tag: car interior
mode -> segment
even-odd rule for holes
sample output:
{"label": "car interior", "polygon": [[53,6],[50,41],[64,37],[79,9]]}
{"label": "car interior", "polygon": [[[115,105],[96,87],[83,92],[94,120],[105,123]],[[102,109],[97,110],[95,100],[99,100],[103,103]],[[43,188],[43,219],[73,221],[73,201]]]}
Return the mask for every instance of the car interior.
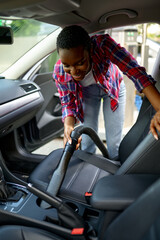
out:
{"label": "car interior", "polygon": [[[47,155],[43,154],[33,154],[34,150],[63,133],[63,125],[61,117],[61,107],[51,70],[46,73],[36,73],[37,65],[56,49],[55,39],[53,48],[52,34],[50,34],[50,41],[48,49],[44,54],[45,49],[41,47],[43,40],[40,41],[38,55],[34,54],[34,46],[31,54],[32,62],[28,52],[0,74],[0,240],[22,239],[29,240],[39,239],[44,240],[54,239],[69,240],[75,239],[86,240],[156,240],[160,239],[160,206],[159,202],[160,196],[160,164],[159,160],[160,152],[160,139],[156,140],[149,131],[150,121],[156,112],[146,97],[143,97],[143,101],[136,121],[121,141],[118,158],[114,159],[109,158],[107,148],[96,132],[92,129],[81,125],[77,125],[71,135],[72,143],[67,143],[64,148],[57,148]],[[91,34],[102,32],[107,29],[129,25],[148,23],[160,23],[159,11],[160,7],[160,2],[156,0],[129,1],[89,0],[52,0],[40,1],[36,0],[12,1],[0,1],[0,19],[17,19],[21,20],[32,19],[58,26],[55,31],[56,37],[61,29],[67,25],[78,24],[85,28]],[[86,133],[95,143],[100,153],[91,154],[76,148],[78,138]],[[14,36],[12,28],[0,25],[0,46],[6,45],[8,47],[14,43]],[[156,88],[160,91],[160,51],[159,49],[151,74],[156,81]]]}

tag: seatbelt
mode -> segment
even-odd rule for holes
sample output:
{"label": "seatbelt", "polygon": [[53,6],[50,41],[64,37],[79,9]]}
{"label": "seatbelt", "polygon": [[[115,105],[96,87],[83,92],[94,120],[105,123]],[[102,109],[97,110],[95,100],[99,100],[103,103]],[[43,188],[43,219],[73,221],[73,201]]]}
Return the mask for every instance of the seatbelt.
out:
{"label": "seatbelt", "polygon": [[76,157],[80,159],[97,167],[112,174],[116,174],[115,173],[119,168],[119,162],[113,161],[106,158],[100,155],[98,155],[90,153],[80,150],[76,150],[74,153],[74,157]]}

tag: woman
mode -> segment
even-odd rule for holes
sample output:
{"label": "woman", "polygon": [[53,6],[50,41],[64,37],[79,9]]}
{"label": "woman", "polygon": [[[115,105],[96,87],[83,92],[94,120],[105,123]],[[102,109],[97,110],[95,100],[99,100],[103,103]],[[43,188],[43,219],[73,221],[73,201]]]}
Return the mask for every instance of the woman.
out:
{"label": "woman", "polygon": [[[73,25],[64,28],[60,33],[57,39],[57,49],[60,58],[54,68],[53,77],[55,80],[60,96],[62,107],[62,118],[64,122],[64,146],[67,141],[71,141],[70,135],[74,128],[75,123],[79,121],[85,125],[91,127],[96,131],[98,131],[98,119],[101,100],[103,98],[103,111],[105,123],[106,141],[109,154],[112,159],[118,155],[118,149],[121,139],[124,119],[125,99],[125,86],[123,80],[122,72],[128,76],[134,83],[137,90],[145,94],[157,112],[160,108],[160,95],[154,86],[155,81],[151,76],[147,74],[144,68],[138,65],[138,64],[131,54],[118,44],[107,34],[101,35],[97,35],[90,37],[86,31],[80,26]],[[89,137],[84,135],[82,139],[82,150],[90,152],[95,152],[95,145]],[[77,146],[78,147],[81,141],[81,137]]]}

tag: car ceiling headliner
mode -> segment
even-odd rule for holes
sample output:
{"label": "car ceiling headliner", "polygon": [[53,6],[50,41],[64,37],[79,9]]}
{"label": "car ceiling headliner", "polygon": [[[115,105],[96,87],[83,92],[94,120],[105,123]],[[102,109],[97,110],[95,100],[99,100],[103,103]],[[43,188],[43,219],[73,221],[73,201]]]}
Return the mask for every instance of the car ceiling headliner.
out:
{"label": "car ceiling headliner", "polygon": [[27,18],[32,18],[46,22],[63,27],[67,25],[77,24],[83,26],[89,33],[94,32],[110,28],[140,23],[151,22],[155,22],[160,23],[160,0],[133,0],[135,1],[127,0],[48,0],[44,1],[34,0],[0,0],[0,16],[5,16],[3,17],[11,16]]}

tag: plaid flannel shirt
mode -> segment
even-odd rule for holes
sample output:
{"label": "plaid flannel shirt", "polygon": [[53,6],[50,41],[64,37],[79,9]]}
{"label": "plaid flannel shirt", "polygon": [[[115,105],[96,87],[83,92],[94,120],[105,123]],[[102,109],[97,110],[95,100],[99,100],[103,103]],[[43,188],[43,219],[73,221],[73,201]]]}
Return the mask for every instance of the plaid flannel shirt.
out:
{"label": "plaid flannel shirt", "polygon": [[[106,93],[110,98],[111,108],[114,112],[118,106],[118,100],[119,94],[120,84],[123,78],[122,72],[130,79],[134,82],[136,89],[140,92],[146,87],[152,84],[155,84],[155,80],[151,76],[147,74],[144,67],[139,66],[137,62],[129,52],[114,41],[107,33],[103,35],[96,35],[91,37],[92,49],[92,53],[91,57],[92,61],[92,68],[93,74],[95,81]],[[55,65],[53,73],[53,78],[57,86],[62,106],[62,120],[64,121],[65,117],[70,116],[74,116],[74,118],[83,122],[83,105],[82,86],[77,82],[73,79],[71,75],[64,72],[62,64],[60,58]]]}

